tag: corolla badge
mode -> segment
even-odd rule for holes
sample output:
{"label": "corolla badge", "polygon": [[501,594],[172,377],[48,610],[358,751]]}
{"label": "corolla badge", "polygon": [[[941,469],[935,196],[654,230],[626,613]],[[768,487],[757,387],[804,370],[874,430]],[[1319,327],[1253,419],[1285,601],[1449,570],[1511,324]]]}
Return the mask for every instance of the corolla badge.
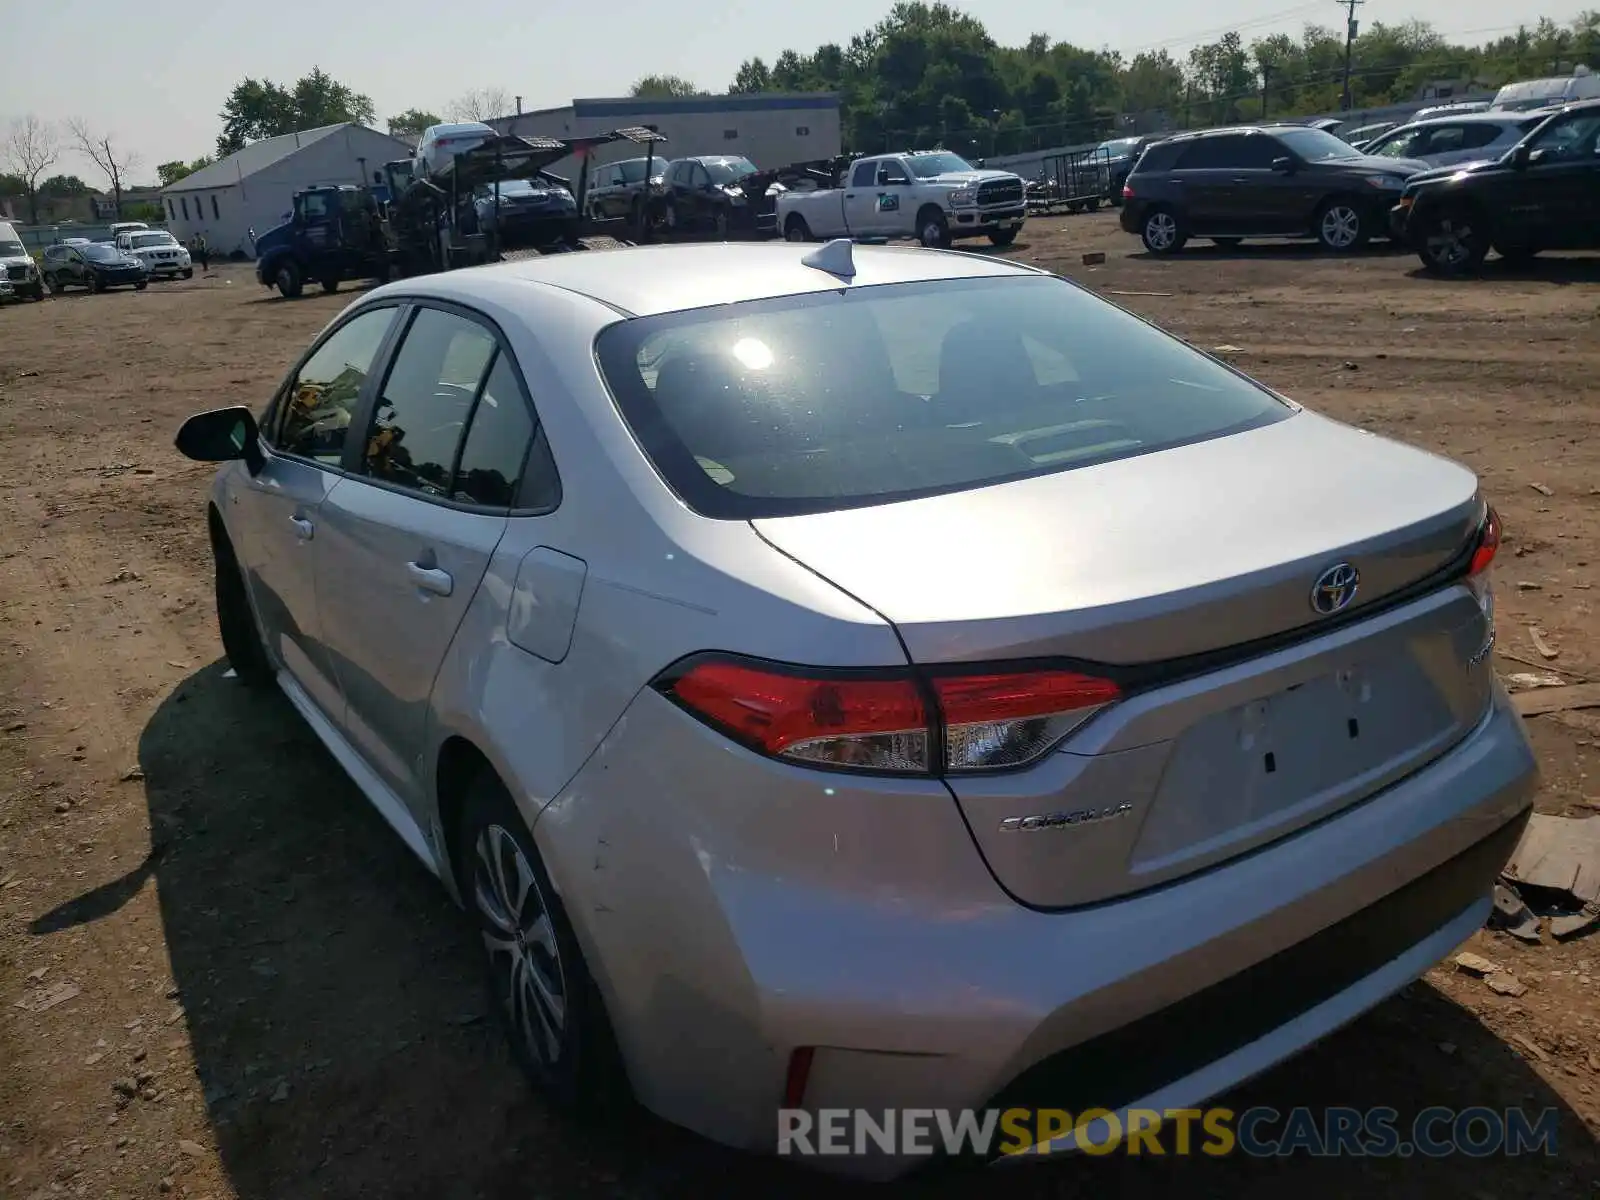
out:
{"label": "corolla badge", "polygon": [[1340,562],[1328,568],[1319,575],[1313,585],[1309,597],[1311,606],[1318,614],[1326,616],[1338,613],[1348,607],[1355,597],[1359,586],[1359,574],[1355,567],[1347,562]]}
{"label": "corolla badge", "polygon": [[1062,812],[1005,818],[1000,824],[1000,832],[1037,831],[1069,828],[1103,821],[1123,816],[1132,811],[1134,807],[1132,801]]}

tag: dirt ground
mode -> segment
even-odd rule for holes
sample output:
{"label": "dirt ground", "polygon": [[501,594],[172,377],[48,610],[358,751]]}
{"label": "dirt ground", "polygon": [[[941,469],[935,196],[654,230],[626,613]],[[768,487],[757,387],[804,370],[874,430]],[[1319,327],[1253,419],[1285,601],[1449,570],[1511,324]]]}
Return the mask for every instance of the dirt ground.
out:
{"label": "dirt ground", "polygon": [[[192,281],[92,297],[78,293],[0,312],[0,730],[0,1197],[378,1198],[802,1196],[859,1192],[785,1164],[732,1155],[642,1116],[625,1128],[576,1128],[551,1116],[516,1075],[483,1004],[468,926],[281,700],[247,694],[225,677],[214,619],[202,502],[210,470],[177,457],[171,439],[181,417],[208,406],[261,403],[295,354],[349,296],[280,301],[256,286],[248,267],[227,267]],[[1339,261],[1299,247],[1194,248],[1174,261],[1152,261],[1104,214],[1033,221],[1013,254],[1076,277],[1320,411],[1461,458],[1479,472],[1510,530],[1498,572],[1501,673],[1554,670],[1569,682],[1600,678],[1600,413],[1600,260],[1566,259],[1448,285],[1419,276],[1415,259],[1381,250]],[[1506,965],[1529,989],[1513,999],[1446,965],[1368,1017],[1228,1099],[1231,1105],[1486,1106],[1560,1110],[1557,1154],[1529,1159],[1074,1160],[1002,1175],[935,1174],[866,1195],[1038,1197],[1086,1194],[1341,1198],[1365,1192],[1499,1200],[1600,1195],[1600,937],[1532,947],[1480,932],[1469,947]],[[1546,777],[1539,810],[1579,816],[1600,806],[1600,711],[1529,719]]]}

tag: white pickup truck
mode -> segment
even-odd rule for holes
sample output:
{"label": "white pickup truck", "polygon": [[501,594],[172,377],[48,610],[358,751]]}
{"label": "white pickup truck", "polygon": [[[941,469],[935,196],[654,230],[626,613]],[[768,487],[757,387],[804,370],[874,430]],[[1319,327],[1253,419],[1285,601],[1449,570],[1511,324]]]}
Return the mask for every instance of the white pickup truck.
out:
{"label": "white pickup truck", "polygon": [[985,236],[995,245],[1004,246],[1014,241],[1026,217],[1025,182],[1010,172],[976,169],[959,156],[943,150],[865,157],[854,161],[844,170],[841,187],[780,194],[776,200],[776,227],[789,242],[847,237],[915,237],[926,247],[945,248],[955,239]]}

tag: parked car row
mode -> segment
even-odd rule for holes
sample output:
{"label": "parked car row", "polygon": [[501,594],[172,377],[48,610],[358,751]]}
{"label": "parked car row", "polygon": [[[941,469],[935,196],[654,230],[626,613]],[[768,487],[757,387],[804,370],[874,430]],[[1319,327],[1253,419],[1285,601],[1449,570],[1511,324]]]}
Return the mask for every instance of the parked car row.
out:
{"label": "parked car row", "polygon": [[1415,249],[1430,272],[1459,273],[1475,269],[1492,249],[1507,258],[1528,258],[1543,250],[1600,248],[1600,100],[1587,100],[1552,109],[1454,114],[1400,126],[1359,149],[1324,130],[1296,124],[1263,124],[1178,134],[1147,147],[1124,185],[1121,225],[1155,255],[1177,254],[1194,237],[1233,247],[1247,238],[1314,239],[1333,252],[1352,252],[1375,238],[1388,238]]}

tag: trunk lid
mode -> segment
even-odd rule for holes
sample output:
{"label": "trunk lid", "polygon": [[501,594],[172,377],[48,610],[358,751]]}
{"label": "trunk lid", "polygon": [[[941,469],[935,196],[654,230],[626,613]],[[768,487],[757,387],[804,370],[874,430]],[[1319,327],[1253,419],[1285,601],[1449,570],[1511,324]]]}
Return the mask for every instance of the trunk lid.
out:
{"label": "trunk lid", "polygon": [[[1481,650],[1490,632],[1484,609],[1465,587],[1438,588],[1398,607],[1385,605],[1457,558],[1473,534],[1482,509],[1473,473],[1445,459],[1303,412],[1252,432],[1022,481],[873,508],[755,521],[762,536],[892,621],[918,665],[1062,657],[1106,666],[1127,693],[1041,760],[1010,774],[950,776],[948,782],[999,882],[1025,903],[1050,908],[1092,902],[1162,883],[1245,851],[1356,802],[1440,755],[1476,723],[1489,701],[1493,673]],[[1318,614],[1310,597],[1320,575],[1343,562],[1360,572],[1354,600],[1335,618]]]}

